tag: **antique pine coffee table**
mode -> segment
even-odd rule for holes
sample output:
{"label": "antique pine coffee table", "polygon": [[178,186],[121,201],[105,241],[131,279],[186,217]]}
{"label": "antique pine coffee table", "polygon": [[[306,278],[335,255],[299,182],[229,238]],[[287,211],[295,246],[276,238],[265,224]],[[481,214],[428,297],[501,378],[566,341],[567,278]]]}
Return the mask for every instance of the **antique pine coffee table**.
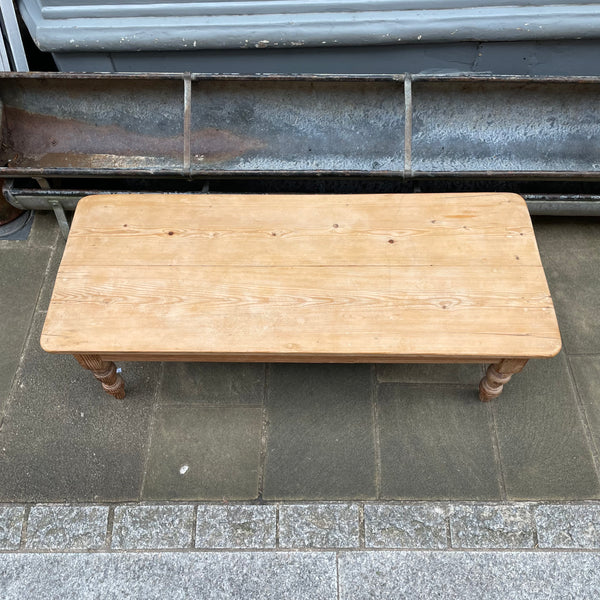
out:
{"label": "antique pine coffee table", "polygon": [[71,354],[101,382],[105,391],[120,399],[125,395],[123,379],[116,371],[114,360],[165,361],[194,361],[491,363],[479,387],[481,401],[500,395],[503,385],[531,359],[555,356],[561,348],[560,334],[526,205],[520,196],[504,193],[464,193],[452,194],[277,195],[192,195],[138,194],[89,196],[79,201],[40,340],[47,352]]}

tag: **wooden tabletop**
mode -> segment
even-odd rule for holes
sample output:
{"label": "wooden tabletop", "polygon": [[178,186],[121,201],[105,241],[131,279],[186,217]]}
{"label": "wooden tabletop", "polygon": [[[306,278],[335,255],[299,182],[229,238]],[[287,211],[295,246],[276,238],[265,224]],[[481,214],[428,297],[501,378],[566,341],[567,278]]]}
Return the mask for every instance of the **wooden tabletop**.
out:
{"label": "wooden tabletop", "polygon": [[515,194],[463,194],[289,195],[174,195],[152,194],[90,196],[79,201],[40,341],[48,352],[97,354],[116,357],[218,360],[323,361],[426,361],[550,357],[561,348],[559,330],[525,201]]}

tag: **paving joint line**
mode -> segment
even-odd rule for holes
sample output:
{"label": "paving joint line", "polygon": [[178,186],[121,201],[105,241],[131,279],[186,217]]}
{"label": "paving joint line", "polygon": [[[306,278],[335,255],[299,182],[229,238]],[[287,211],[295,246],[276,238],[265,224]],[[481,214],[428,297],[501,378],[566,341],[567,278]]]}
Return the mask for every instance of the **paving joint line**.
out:
{"label": "paving joint line", "polygon": [[105,544],[108,551],[112,550],[112,543],[114,524],[114,511],[115,507],[110,505],[107,520],[107,526]]}
{"label": "paving joint line", "polygon": [[535,516],[535,505],[529,505],[529,514],[531,522],[532,531],[533,545],[534,549],[539,549],[539,541],[538,530],[536,521]]}
{"label": "paving joint line", "polygon": [[358,507],[358,547],[362,549],[366,548],[366,540],[365,527],[364,504],[360,503]]}
{"label": "paving joint line", "polygon": [[497,479],[500,491],[502,501],[507,501],[508,497],[506,483],[506,479],[500,446],[497,423],[497,408],[496,403],[490,401],[489,405],[490,425],[493,451],[497,469]]}
{"label": "paving joint line", "polygon": [[451,525],[451,512],[449,509],[446,513],[445,517],[446,549],[447,550],[453,548],[452,536]]}
{"label": "paving joint line", "polygon": [[371,404],[371,410],[373,425],[374,446],[375,458],[375,471],[374,475],[375,481],[375,495],[378,500],[381,496],[381,447],[379,423],[379,409],[378,405],[379,383],[377,375],[377,364],[371,366],[370,378],[371,380],[370,390]]}
{"label": "paving joint line", "polygon": [[168,554],[186,553],[201,554],[309,554],[366,554],[389,553],[421,553],[460,554],[469,553],[478,554],[493,553],[512,554],[516,553],[537,554],[551,554],[555,553],[576,554],[596,554],[600,556],[600,548],[570,548],[554,547],[550,548],[504,547],[453,547],[449,548],[403,547],[393,547],[362,548],[348,547],[309,547],[297,548],[293,547],[271,548],[243,548],[239,547],[197,548],[186,547],[176,548],[155,547],[151,548],[112,549],[107,550],[102,548],[88,549],[39,549],[33,548],[0,550],[0,555],[31,555],[42,554],[46,555],[69,554],[99,554],[126,555],[163,553]]}
{"label": "paving joint line", "polygon": [[275,548],[278,549],[280,548],[280,506],[276,504],[275,519]]}
{"label": "paving joint line", "polygon": [[146,483],[148,467],[150,457],[153,435],[156,423],[156,416],[158,411],[160,392],[164,375],[164,362],[161,361],[154,395],[149,422],[146,450],[143,466],[142,475],[138,497],[139,500],[142,500]]}
{"label": "paving joint line", "polygon": [[191,543],[191,548],[194,549],[196,548],[197,524],[198,522],[198,504],[195,504],[193,508],[192,522]]}
{"label": "paving joint line", "polygon": [[267,381],[270,371],[266,362],[263,367],[263,385],[261,411],[261,433],[259,457],[258,476],[258,498],[262,501],[264,490],[264,485],[266,474],[267,448],[268,440],[268,425],[267,402],[268,386]]}
{"label": "paving joint line", "polygon": [[26,546],[28,525],[30,512],[31,510],[31,506],[26,506],[23,515],[23,520],[21,528],[21,533],[19,543],[19,550],[25,550]]}

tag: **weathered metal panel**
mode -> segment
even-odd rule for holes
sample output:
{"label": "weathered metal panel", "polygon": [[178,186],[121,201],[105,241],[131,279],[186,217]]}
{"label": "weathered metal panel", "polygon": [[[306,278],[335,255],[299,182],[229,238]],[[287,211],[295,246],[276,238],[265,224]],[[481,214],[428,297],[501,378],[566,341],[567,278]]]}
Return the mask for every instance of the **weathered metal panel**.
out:
{"label": "weathered metal panel", "polygon": [[498,80],[455,82],[450,80],[418,81],[413,84],[413,167],[414,171],[458,173],[467,171],[600,172],[600,133],[599,88],[597,83],[579,81],[545,82]]}
{"label": "weathered metal panel", "polygon": [[402,82],[390,81],[379,82],[337,81],[281,81],[268,79],[264,81],[194,81],[192,89],[191,165],[193,173],[209,173],[214,170],[229,170],[245,172],[260,171],[346,172],[351,171],[401,171],[403,167],[404,104]]}
{"label": "weathered metal panel", "polygon": [[189,177],[362,175],[366,177],[423,178],[500,178],[585,179],[600,180],[600,78],[541,78],[453,76],[255,76],[20,74],[0,74],[0,101],[3,107],[0,135],[0,177],[180,176]]}
{"label": "weathered metal panel", "polygon": [[0,162],[11,172],[32,170],[37,173],[46,169],[53,171],[120,170],[155,170],[177,173],[181,171],[183,163],[183,104],[181,78],[173,79],[161,78],[159,83],[150,79],[130,78],[125,81],[118,78],[86,77],[44,77],[0,78],[0,95],[4,108]]}
{"label": "weathered metal panel", "polygon": [[424,1],[410,0],[312,0],[301,3],[290,0],[151,2],[120,3],[108,1],[78,5],[50,0],[20,0],[19,7],[33,37],[41,49],[54,52],[109,51],[167,51],[172,50],[320,46],[335,46],[459,41],[494,41],[552,39],[575,39],[600,37],[600,3],[570,0],[537,2],[533,0],[496,0],[492,3],[473,0]]}

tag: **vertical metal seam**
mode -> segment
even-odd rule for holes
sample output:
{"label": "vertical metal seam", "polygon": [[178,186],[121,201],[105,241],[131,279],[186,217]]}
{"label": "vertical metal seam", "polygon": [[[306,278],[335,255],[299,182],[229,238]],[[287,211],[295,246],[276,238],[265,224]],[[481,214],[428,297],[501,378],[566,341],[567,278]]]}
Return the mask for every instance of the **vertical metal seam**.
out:
{"label": "vertical metal seam", "polygon": [[59,229],[64,239],[67,239],[69,235],[69,231],[70,227],[63,207],[61,203],[58,199],[54,198],[49,198],[48,201],[53,210],[58,223]]}
{"label": "vertical metal seam", "polygon": [[404,170],[403,177],[406,179],[412,177],[412,93],[412,83],[411,74],[405,72],[404,79],[405,120],[404,141]]}
{"label": "vertical metal seam", "polygon": [[191,73],[184,73],[183,77],[184,85],[184,113],[183,136],[183,174],[188,177],[191,176],[191,104],[192,100],[191,89]]}

